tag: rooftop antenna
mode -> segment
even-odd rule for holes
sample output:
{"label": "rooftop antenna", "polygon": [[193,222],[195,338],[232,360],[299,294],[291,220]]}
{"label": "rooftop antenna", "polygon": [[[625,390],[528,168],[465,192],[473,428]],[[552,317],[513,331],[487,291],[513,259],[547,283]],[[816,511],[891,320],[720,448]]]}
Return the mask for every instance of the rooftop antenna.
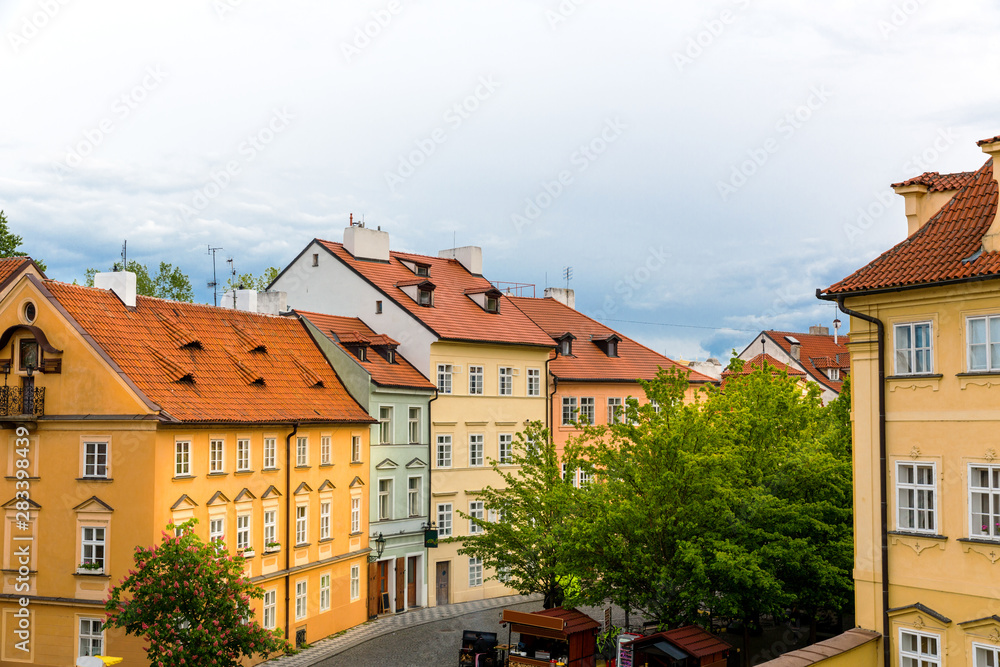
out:
{"label": "rooftop antenna", "polygon": [[207,286],[213,290],[213,305],[217,307],[218,306],[217,299],[217,289],[216,260],[216,252],[224,248],[220,247],[212,247],[208,243],[208,250],[207,254],[211,254],[213,261],[213,280],[207,283]]}
{"label": "rooftop antenna", "polygon": [[127,270],[127,238],[123,242],[121,254],[123,271]]}
{"label": "rooftop antenna", "polygon": [[233,279],[231,278],[235,278],[237,274],[234,263],[233,257],[229,257],[226,261],[230,265],[231,281],[229,282],[233,283],[233,309],[235,310],[237,307],[237,297],[236,292],[238,288],[242,287],[241,285],[237,285]]}
{"label": "rooftop antenna", "polygon": [[568,266],[563,269],[563,277],[566,281],[566,289],[569,290],[569,283],[573,276],[573,267]]}

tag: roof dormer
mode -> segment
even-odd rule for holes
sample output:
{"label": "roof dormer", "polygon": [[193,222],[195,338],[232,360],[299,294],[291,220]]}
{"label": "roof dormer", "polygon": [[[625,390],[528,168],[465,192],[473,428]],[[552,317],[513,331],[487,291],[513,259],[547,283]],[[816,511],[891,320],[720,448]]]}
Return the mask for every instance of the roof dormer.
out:
{"label": "roof dormer", "polygon": [[618,357],[618,346],[622,339],[617,334],[613,333],[607,336],[603,336],[591,335],[591,341],[596,345],[609,357]]}
{"label": "roof dormer", "polygon": [[408,259],[400,259],[399,261],[418,277],[429,277],[430,273],[431,264],[423,263]]}
{"label": "roof dormer", "polygon": [[464,290],[465,294],[487,312],[496,314],[499,313],[500,301],[502,294],[500,290],[492,286]]}
{"label": "roof dormer", "polygon": [[577,338],[571,332],[567,332],[553,337],[558,344],[557,353],[562,356],[572,356],[572,341]]}
{"label": "roof dormer", "polygon": [[436,286],[425,278],[415,278],[411,280],[396,282],[396,286],[422,307],[433,307],[434,303],[433,294]]}

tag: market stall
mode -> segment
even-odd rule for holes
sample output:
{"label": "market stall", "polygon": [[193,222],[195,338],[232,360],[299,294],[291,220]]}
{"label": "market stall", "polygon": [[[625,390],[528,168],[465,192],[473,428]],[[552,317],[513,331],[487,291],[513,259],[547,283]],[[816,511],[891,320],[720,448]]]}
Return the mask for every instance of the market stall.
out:
{"label": "market stall", "polygon": [[731,645],[700,627],[692,625],[638,638],[625,644],[623,648],[631,649],[631,666],[636,667],[725,667],[729,654],[733,650]]}
{"label": "market stall", "polygon": [[553,663],[570,667],[596,667],[596,637],[600,624],[588,616],[576,610],[557,608],[531,613],[503,610],[502,621],[509,624],[509,633],[518,633],[519,638],[516,644],[511,644],[508,660],[508,666],[550,667]]}

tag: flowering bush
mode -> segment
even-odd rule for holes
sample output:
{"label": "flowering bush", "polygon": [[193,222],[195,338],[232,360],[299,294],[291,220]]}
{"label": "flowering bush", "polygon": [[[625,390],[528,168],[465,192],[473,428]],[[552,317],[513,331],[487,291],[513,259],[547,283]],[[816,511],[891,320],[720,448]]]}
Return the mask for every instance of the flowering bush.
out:
{"label": "flowering bush", "polygon": [[253,617],[250,600],[263,598],[263,589],[251,583],[243,574],[244,560],[227,554],[218,544],[203,542],[193,531],[194,519],[181,525],[177,536],[164,532],[160,544],[149,548],[135,547],[135,566],[119,584],[111,590],[105,604],[107,614],[106,627],[122,628],[130,635],[143,636],[149,644],[146,650],[151,667],[197,666],[237,667],[244,656],[261,655],[289,652],[291,647],[278,631],[265,630]]}

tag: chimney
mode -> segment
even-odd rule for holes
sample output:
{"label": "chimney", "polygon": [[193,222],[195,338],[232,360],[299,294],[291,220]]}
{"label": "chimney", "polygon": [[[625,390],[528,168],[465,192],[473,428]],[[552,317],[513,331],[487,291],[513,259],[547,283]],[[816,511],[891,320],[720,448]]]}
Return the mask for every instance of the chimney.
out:
{"label": "chimney", "polygon": [[790,349],[790,353],[793,358],[797,361],[801,361],[801,345],[799,342],[791,343]]}
{"label": "chimney", "polygon": [[473,246],[466,246],[462,247],[439,251],[439,258],[455,259],[460,263],[473,275],[482,276],[482,251],[481,247]]}
{"label": "chimney", "polygon": [[136,307],[136,274],[132,272],[123,271],[108,273],[97,273],[94,277],[94,286],[101,289],[108,289],[115,293],[125,306],[130,307]]}
{"label": "chimney", "polygon": [[226,292],[221,299],[220,306],[224,308],[250,312],[257,312],[257,300],[258,294],[256,290],[238,289],[234,291],[231,290]]}
{"label": "chimney", "polygon": [[824,326],[818,325],[810,326],[809,331],[809,335],[829,335],[829,328]]}
{"label": "chimney", "polygon": [[[1000,152],[1000,137],[995,137],[978,143],[983,152],[989,155],[992,161],[992,171],[994,181],[1000,183],[1000,164],[997,157]],[[995,217],[983,238],[982,245],[983,250],[987,252],[994,252],[1000,249],[1000,224]]]}
{"label": "chimney", "polygon": [[356,259],[361,259],[388,262],[390,258],[390,243],[389,234],[378,229],[373,230],[353,224],[344,230],[343,243],[346,250]]}
{"label": "chimney", "polygon": [[257,313],[276,315],[288,311],[287,304],[287,292],[283,291],[261,291],[257,293]]}
{"label": "chimney", "polygon": [[547,298],[551,298],[571,308],[575,309],[575,293],[573,289],[547,287],[544,291],[544,296]]}

